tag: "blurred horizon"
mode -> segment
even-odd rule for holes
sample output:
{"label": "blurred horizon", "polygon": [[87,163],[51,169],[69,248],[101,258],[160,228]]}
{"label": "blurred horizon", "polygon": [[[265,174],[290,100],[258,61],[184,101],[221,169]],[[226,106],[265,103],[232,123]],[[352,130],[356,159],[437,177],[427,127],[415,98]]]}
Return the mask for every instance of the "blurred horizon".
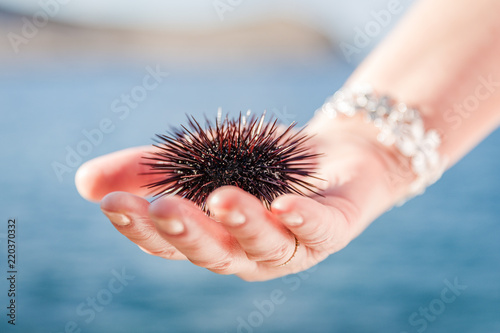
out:
{"label": "blurred horizon", "polygon": [[131,1],[113,2],[45,0],[41,1],[23,0],[16,1],[0,0],[0,31],[4,31],[0,40],[0,59],[16,63],[36,57],[90,59],[106,55],[110,58],[121,56],[125,58],[174,61],[182,65],[233,64],[249,64],[263,62],[308,64],[327,63],[336,58],[354,65],[363,59],[366,55],[391,29],[413,2],[409,0],[392,0],[398,3],[398,14],[389,16],[375,36],[367,36],[367,43],[348,56],[343,55],[342,42],[353,45],[353,39],[365,26],[366,21],[379,19],[376,15],[381,11],[386,11],[389,5],[386,1],[357,0],[340,6],[341,1],[327,2],[315,1],[306,3],[302,1],[250,2],[232,2],[232,8],[226,0],[198,1],[198,5],[185,2],[149,0],[139,3]]}

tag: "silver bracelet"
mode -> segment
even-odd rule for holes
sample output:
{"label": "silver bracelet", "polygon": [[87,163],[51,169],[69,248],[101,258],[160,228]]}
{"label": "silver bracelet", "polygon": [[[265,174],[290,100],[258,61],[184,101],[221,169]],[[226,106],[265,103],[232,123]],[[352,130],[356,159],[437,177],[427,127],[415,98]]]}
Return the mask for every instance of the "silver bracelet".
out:
{"label": "silver bracelet", "polygon": [[445,170],[445,159],[441,157],[438,151],[441,141],[439,133],[435,129],[425,130],[423,121],[417,109],[409,107],[405,104],[394,100],[390,96],[377,94],[369,85],[354,84],[348,87],[344,87],[327,100],[320,110],[330,118],[334,118],[340,115],[352,117],[358,114],[364,115],[365,120],[381,130],[376,139],[385,146],[394,145],[401,154],[409,159],[411,170],[417,177],[410,186],[408,195],[399,205],[403,203],[410,198],[423,193],[426,187],[437,181]]}

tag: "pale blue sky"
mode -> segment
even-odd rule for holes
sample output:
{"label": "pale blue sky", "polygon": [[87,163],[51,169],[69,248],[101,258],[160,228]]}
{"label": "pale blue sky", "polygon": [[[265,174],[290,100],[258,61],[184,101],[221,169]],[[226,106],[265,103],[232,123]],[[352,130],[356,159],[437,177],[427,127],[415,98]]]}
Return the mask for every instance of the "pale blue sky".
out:
{"label": "pale blue sky", "polygon": [[[29,14],[41,10],[41,3],[62,3],[55,19],[73,22],[91,24],[128,26],[146,28],[179,28],[186,29],[202,27],[206,29],[238,24],[265,17],[273,17],[285,14],[317,27],[329,34],[344,38],[351,36],[355,26],[363,27],[371,18],[370,11],[386,8],[390,0],[352,0],[348,1],[334,0],[204,0],[143,0],[139,1],[125,0],[0,0],[0,6],[8,7]],[[214,6],[217,1],[228,4],[236,4],[232,11],[225,12],[221,20]],[[410,5],[412,0],[400,0],[401,6],[406,10]]]}

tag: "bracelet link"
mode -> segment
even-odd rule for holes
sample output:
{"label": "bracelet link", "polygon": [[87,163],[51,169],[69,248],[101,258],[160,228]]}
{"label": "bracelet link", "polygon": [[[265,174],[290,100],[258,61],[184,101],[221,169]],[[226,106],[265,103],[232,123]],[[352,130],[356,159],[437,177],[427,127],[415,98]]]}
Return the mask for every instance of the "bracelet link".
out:
{"label": "bracelet link", "polygon": [[409,159],[411,169],[417,178],[410,186],[408,195],[400,204],[412,197],[423,193],[426,187],[437,181],[444,171],[446,163],[438,151],[441,141],[439,133],[433,129],[425,131],[424,124],[419,112],[416,108],[409,107],[404,103],[396,101],[388,95],[379,95],[367,84],[356,84],[351,86],[342,88],[329,98],[320,110],[332,119],[341,115],[352,117],[358,114],[363,115],[366,121],[372,124],[380,130],[377,139],[380,143],[386,146],[394,145],[401,154]]}

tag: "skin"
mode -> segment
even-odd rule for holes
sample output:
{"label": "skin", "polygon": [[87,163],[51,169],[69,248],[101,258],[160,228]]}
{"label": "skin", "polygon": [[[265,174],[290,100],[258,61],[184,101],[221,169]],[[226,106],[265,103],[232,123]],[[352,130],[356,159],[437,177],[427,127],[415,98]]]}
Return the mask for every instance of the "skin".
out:
{"label": "skin", "polygon": [[[313,149],[326,155],[318,161],[318,176],[326,180],[320,184],[324,197],[287,195],[276,198],[269,211],[254,197],[235,187],[228,186],[217,189],[208,197],[208,207],[214,215],[210,218],[191,202],[179,197],[164,197],[150,204],[145,198],[147,192],[141,186],[149,181],[146,176],[137,176],[148,167],[139,164],[141,158],[151,147],[131,148],[94,159],[81,166],[76,175],[76,186],[83,198],[98,202],[116,229],[146,252],[166,259],[186,260],[220,274],[234,274],[247,281],[267,280],[308,269],[344,247],[367,227],[371,222],[405,196],[409,185],[416,177],[408,168],[408,162],[392,147],[385,147],[376,142],[377,128],[357,118],[331,120],[319,112],[309,123],[306,131],[315,135],[310,144]],[[496,0],[422,0],[415,5],[397,28],[358,68],[348,82],[368,82],[378,91],[386,93],[408,104],[419,106],[427,129],[434,128],[441,133],[443,141],[439,151],[450,167],[500,124],[500,67],[497,62],[500,57],[500,3]],[[477,107],[464,111],[450,111],[471,96],[477,96],[478,88],[482,94]],[[488,78],[499,85],[487,93],[478,77]],[[295,236],[300,244],[293,259],[284,265],[295,252]]]}

